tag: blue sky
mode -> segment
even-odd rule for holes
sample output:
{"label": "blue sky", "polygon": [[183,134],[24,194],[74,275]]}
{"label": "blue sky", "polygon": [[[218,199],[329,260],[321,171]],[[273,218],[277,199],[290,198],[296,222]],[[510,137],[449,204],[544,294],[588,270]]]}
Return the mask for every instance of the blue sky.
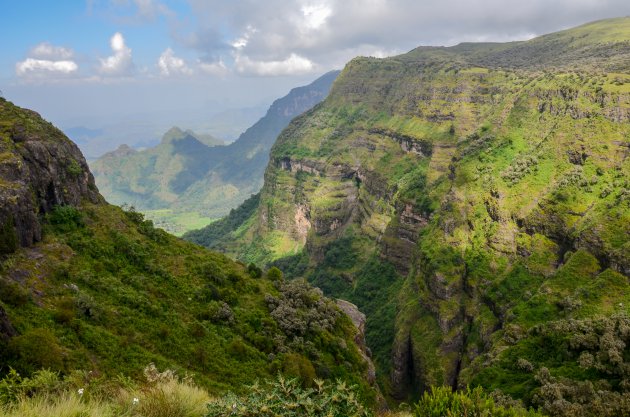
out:
{"label": "blue sky", "polygon": [[81,125],[93,127],[133,120],[175,122],[231,108],[265,106],[288,92],[290,88],[306,84],[331,69],[340,69],[357,54],[382,57],[405,52],[419,45],[451,45],[463,41],[503,41],[525,39],[603,18],[630,15],[630,2],[622,0],[265,0],[32,0],[0,0],[0,89],[9,100],[35,110],[62,127]]}

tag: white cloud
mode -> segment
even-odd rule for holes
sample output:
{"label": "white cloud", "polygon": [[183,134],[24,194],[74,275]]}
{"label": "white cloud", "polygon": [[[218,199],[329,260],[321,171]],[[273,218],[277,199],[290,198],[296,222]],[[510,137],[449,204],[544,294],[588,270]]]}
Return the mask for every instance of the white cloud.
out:
{"label": "white cloud", "polygon": [[103,75],[118,76],[128,75],[133,71],[132,50],[126,46],[124,37],[119,31],[112,36],[109,43],[113,53],[114,54],[104,59],[100,59],[101,64],[99,70]]}
{"label": "white cloud", "polygon": [[78,70],[78,65],[72,58],[74,53],[71,49],[60,46],[55,46],[47,42],[42,42],[31,49],[28,56],[25,60],[17,62],[15,66],[16,75],[26,79],[30,78],[42,80],[47,79],[55,79],[61,77],[67,77],[76,74]]}
{"label": "white cloud", "polygon": [[60,46],[55,46],[47,42],[42,42],[31,49],[29,55],[34,58],[38,59],[49,60],[65,60],[69,59],[73,57],[74,53],[71,49]]}
{"label": "white cloud", "polygon": [[190,25],[181,30],[193,41],[188,43],[206,57],[217,57],[229,51],[240,57],[240,66],[234,68],[239,71],[265,68],[264,73],[276,73],[280,63],[293,55],[302,58],[318,68],[331,69],[344,64],[357,53],[384,56],[393,51],[405,52],[421,45],[452,45],[460,42],[481,40],[492,41],[518,40],[563,29],[597,19],[630,14],[630,2],[626,0],[477,0],[313,0],[265,0],[242,0],[231,2],[223,0],[188,0],[199,25],[190,34]]}
{"label": "white cloud", "polygon": [[302,6],[301,11],[303,15],[304,19],[304,25],[309,29],[317,29],[326,23],[327,19],[332,15],[332,9],[328,5],[324,4],[310,4]]}
{"label": "white cloud", "polygon": [[312,72],[315,68],[313,62],[308,59],[293,53],[289,57],[283,60],[261,61],[253,60],[246,56],[238,54],[235,57],[235,65],[236,69],[239,73],[265,76],[294,75]]}
{"label": "white cloud", "polygon": [[220,61],[209,63],[200,61],[198,64],[198,68],[203,72],[210,75],[221,76],[227,75],[229,72],[229,70],[223,61],[219,60]]}
{"label": "white cloud", "polygon": [[187,65],[183,59],[175,56],[173,51],[171,48],[167,48],[160,56],[158,62],[158,66],[160,70],[161,75],[165,76],[180,75],[191,75],[193,72]]}
{"label": "white cloud", "polygon": [[234,48],[238,50],[245,48],[249,42],[250,38],[257,32],[257,29],[250,25],[248,25],[243,35],[232,42],[231,45]]}
{"label": "white cloud", "polygon": [[56,61],[40,59],[28,58],[27,59],[16,64],[16,74],[21,77],[44,77],[51,76],[68,75],[74,73],[78,70],[78,66],[74,61],[68,60],[62,60]]}

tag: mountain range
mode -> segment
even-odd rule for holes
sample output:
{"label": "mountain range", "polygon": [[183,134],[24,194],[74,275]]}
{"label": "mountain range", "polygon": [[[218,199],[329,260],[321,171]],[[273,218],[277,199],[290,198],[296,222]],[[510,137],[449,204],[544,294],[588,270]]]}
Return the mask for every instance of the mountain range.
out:
{"label": "mountain range", "polygon": [[237,140],[225,146],[214,146],[216,141],[208,143],[191,132],[169,131],[158,146],[133,153],[128,146],[124,146],[103,156],[91,164],[98,187],[109,202],[116,204],[128,204],[143,212],[159,226],[171,232],[180,234],[190,229],[202,226],[217,218],[221,217],[260,189],[269,152],[277,136],[288,124],[292,118],[311,108],[325,98],[338,72],[334,71],[324,75],[307,86],[295,88],[284,97],[275,101],[264,116],[239,136]]}

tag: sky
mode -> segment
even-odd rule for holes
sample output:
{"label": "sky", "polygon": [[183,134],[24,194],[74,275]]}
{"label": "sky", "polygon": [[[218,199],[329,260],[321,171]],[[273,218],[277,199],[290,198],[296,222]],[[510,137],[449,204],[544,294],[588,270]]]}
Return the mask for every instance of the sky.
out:
{"label": "sky", "polygon": [[245,0],[0,0],[0,89],[6,98],[21,106],[32,108],[61,127],[83,126],[94,127],[136,120],[169,122],[196,119],[228,109],[265,107],[294,87],[306,84],[331,69],[341,69],[347,61],[358,55],[382,57],[403,53],[420,45],[451,45],[464,41],[499,41],[522,40],[603,18],[630,15],[630,0]]}

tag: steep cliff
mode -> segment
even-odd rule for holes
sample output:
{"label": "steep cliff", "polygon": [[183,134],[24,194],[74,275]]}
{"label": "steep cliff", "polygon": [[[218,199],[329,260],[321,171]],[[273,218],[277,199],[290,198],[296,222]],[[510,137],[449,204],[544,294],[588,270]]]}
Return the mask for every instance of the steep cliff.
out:
{"label": "steep cliff", "polygon": [[378,391],[370,385],[370,363],[364,352],[359,330],[334,302],[305,282],[284,283],[280,274],[247,267],[224,256],[183,241],[155,227],[140,214],[107,204],[98,192],[81,152],[68,138],[34,112],[0,100],[0,210],[1,218],[0,255],[0,377],[5,377],[12,367],[25,377],[40,369],[48,369],[65,375],[79,369],[88,379],[121,376],[139,378],[148,363],[190,374],[211,392],[242,391],[260,378],[273,377],[279,372],[302,379],[308,385],[315,378],[340,379],[357,386],[367,403],[375,403]]}
{"label": "steep cliff", "polygon": [[88,170],[86,162],[77,146],[49,123],[44,121],[37,113],[20,109],[0,97],[0,118],[3,122],[0,126],[0,230],[1,237],[0,252],[11,252],[19,246],[28,246],[42,239],[41,218],[56,205],[70,205],[77,206],[84,200],[94,203],[102,202],[92,176]]}
{"label": "steep cliff", "polygon": [[[550,381],[535,374],[547,372],[574,382],[606,380],[610,391],[624,391],[616,373],[577,358],[595,354],[604,334],[591,334],[592,346],[569,341],[567,334],[550,328],[567,328],[600,316],[612,318],[628,313],[630,261],[629,155],[630,113],[630,17],[602,21],[528,41],[503,44],[462,44],[451,48],[422,47],[392,59],[357,58],[348,63],[323,103],[292,121],[274,144],[257,210],[223,236],[221,248],[245,260],[278,265],[290,275],[305,276],[328,294],[348,298],[367,314],[366,336],[381,375],[381,383],[392,397],[402,399],[432,385],[464,386],[470,383],[500,389],[531,404],[542,386]],[[550,339],[559,347],[549,348]]]}

